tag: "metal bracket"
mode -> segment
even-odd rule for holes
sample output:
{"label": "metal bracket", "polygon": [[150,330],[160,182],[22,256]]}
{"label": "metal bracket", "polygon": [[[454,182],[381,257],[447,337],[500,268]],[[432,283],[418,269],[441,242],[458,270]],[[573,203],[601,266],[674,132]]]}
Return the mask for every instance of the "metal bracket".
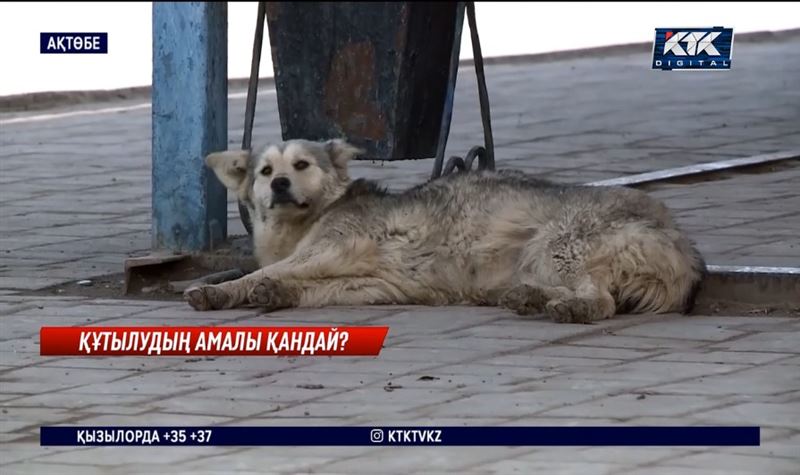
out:
{"label": "metal bracket", "polygon": [[[495,170],[494,147],[491,124],[490,108],[485,78],[483,59],[480,44],[475,17],[475,9],[474,2],[460,2],[459,14],[457,16],[456,35],[451,56],[450,69],[450,89],[448,93],[442,120],[441,138],[434,164],[431,179],[450,174],[456,169],[460,171],[469,171],[475,158],[478,158],[478,170]],[[453,98],[459,64],[461,35],[463,28],[463,12],[465,8],[470,30],[474,62],[478,85],[479,98],[484,136],[484,146],[473,147],[464,158],[456,156],[451,157],[443,169],[443,160],[449,134],[453,107]]]}

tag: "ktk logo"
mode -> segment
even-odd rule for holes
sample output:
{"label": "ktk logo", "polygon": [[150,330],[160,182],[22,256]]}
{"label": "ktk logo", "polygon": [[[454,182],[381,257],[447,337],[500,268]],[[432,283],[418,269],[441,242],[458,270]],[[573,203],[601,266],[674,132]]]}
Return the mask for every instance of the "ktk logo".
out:
{"label": "ktk logo", "polygon": [[656,34],[654,43],[652,68],[663,70],[729,70],[731,66],[733,32],[731,28],[718,27],[704,28],[682,28],[656,28]]}
{"label": "ktk logo", "polygon": [[[710,56],[719,56],[720,52],[715,48],[713,41],[722,33],[717,31],[705,32],[680,32],[674,33],[669,31],[665,33],[665,41],[663,54],[671,53],[677,56],[695,56],[703,52],[707,53]],[[680,43],[686,43],[686,50],[681,47]]]}

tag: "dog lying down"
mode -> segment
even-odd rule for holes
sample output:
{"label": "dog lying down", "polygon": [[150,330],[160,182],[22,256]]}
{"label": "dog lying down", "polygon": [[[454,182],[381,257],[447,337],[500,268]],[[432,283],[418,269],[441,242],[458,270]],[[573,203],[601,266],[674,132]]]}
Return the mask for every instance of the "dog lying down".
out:
{"label": "dog lying down", "polygon": [[623,188],[558,185],[514,171],[456,173],[418,186],[401,193],[388,193],[370,181],[349,179],[347,162],[361,151],[338,138],[327,142],[296,140],[267,146],[259,151],[227,151],[209,154],[205,161],[223,183],[248,207],[253,224],[254,251],[261,269],[234,281],[186,289],[184,297],[195,310],[225,309],[251,304],[271,310],[293,307],[390,304],[502,306],[520,314],[545,314],[557,322],[587,323],[622,313],[689,312],[705,269],[703,259],[677,227],[666,206],[641,191]]}

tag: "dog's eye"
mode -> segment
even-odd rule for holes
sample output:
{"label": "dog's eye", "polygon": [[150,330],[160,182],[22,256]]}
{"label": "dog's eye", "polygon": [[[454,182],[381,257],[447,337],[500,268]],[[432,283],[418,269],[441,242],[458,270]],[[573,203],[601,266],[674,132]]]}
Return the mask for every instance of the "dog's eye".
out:
{"label": "dog's eye", "polygon": [[308,161],[301,160],[295,163],[294,164],[294,168],[299,171],[306,169],[309,165]]}
{"label": "dog's eye", "polygon": [[264,166],[266,167],[262,168],[260,173],[264,176],[269,176],[272,174],[272,170],[273,171],[271,166]]}

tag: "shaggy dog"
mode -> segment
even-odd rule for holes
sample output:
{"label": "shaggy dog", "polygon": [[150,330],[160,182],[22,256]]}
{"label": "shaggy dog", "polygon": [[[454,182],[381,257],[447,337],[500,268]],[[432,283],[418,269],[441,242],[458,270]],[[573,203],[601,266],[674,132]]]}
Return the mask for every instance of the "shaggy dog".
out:
{"label": "shaggy dog", "polygon": [[347,162],[361,151],[340,139],[321,142],[294,140],[253,151],[227,151],[209,154],[206,163],[227,188],[248,206],[253,223],[253,248],[261,269],[235,281],[187,288],[183,297],[197,310],[223,309],[252,304],[271,310],[292,307],[388,304],[450,305],[458,304],[502,306],[521,314],[545,314],[557,322],[584,323],[612,317],[615,313],[688,312],[705,270],[703,259],[676,225],[666,206],[643,192],[625,188],[558,185],[514,171],[456,173],[398,193],[390,193],[365,180],[350,181]]}

